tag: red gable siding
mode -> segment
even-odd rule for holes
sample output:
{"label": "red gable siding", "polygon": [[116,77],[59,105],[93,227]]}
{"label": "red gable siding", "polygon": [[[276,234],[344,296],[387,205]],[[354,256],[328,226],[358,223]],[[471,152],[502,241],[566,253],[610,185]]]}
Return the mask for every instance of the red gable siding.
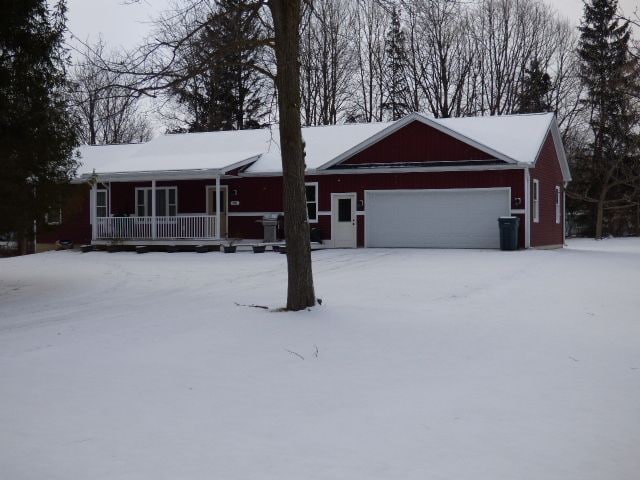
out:
{"label": "red gable siding", "polygon": [[414,121],[343,162],[339,165],[352,165],[382,163],[411,163],[445,161],[489,160],[493,158],[491,155],[452,137],[430,126],[418,121]]}
{"label": "red gable siding", "polygon": [[530,170],[531,185],[534,179],[538,180],[540,200],[538,224],[533,222],[533,203],[531,194],[531,246],[535,247],[548,246],[561,246],[564,242],[563,222],[564,224],[563,197],[561,193],[560,218],[560,223],[556,223],[555,187],[560,187],[562,194],[564,190],[563,183],[563,177],[553,138],[549,132],[534,168]]}

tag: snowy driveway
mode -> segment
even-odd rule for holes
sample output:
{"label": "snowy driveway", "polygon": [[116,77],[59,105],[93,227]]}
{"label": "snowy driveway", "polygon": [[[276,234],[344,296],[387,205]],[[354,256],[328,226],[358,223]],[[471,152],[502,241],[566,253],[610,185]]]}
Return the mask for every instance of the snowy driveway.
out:
{"label": "snowy driveway", "polygon": [[238,305],[282,306],[285,295],[285,257],[277,254],[120,254],[61,252],[0,260],[0,478],[14,480],[340,479],[545,480],[637,480],[640,463],[640,239],[573,242],[563,251],[486,251],[394,250],[321,251],[313,253],[317,293],[324,303],[310,312],[278,313]]}

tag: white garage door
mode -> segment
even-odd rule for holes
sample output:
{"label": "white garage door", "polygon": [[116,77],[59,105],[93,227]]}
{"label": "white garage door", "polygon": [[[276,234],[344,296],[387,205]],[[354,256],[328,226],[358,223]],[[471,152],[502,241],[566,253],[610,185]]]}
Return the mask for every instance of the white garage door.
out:
{"label": "white garage door", "polygon": [[400,190],[365,191],[365,238],[367,247],[419,247],[446,248],[499,248],[499,238],[498,217],[510,214],[510,188],[494,188],[488,189]]}

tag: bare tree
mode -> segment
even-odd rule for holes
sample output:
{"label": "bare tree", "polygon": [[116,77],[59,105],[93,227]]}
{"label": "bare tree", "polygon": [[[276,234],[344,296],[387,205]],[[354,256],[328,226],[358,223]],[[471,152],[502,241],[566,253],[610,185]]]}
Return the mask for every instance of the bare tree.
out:
{"label": "bare tree", "polygon": [[389,26],[389,18],[388,11],[380,0],[359,0],[353,4],[355,10],[352,23],[353,39],[356,72],[354,82],[356,87],[347,120],[365,122],[382,121],[384,116],[384,106],[387,99],[387,93],[385,89],[385,73],[384,68],[386,63],[385,34]]}
{"label": "bare tree", "polygon": [[139,94],[124,86],[133,79],[112,73],[98,66],[96,60],[106,56],[104,43],[100,40],[95,46],[86,48],[83,59],[76,65],[72,73],[71,86],[69,97],[79,136],[84,143],[92,145],[142,142],[152,138],[152,129],[150,121],[142,110]]}
{"label": "bare tree", "polygon": [[301,83],[302,113],[305,125],[325,125],[337,123],[344,113],[345,107],[350,97],[353,56],[350,39],[350,19],[352,12],[346,0],[317,0],[308,6],[303,16],[301,32]]}
{"label": "bare tree", "polygon": [[[405,2],[409,27],[409,46],[411,71],[414,81],[431,113],[436,117],[444,117],[459,116],[469,112],[464,100],[474,52],[471,38],[469,34],[470,22],[465,6],[457,0],[410,0]],[[417,93],[413,93],[414,105],[419,106]]]}

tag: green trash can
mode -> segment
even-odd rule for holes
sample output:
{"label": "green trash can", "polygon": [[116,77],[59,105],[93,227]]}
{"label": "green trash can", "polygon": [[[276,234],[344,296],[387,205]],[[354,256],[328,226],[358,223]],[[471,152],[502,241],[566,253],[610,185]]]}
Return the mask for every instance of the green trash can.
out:
{"label": "green trash can", "polygon": [[505,251],[516,250],[518,249],[518,238],[519,218],[511,216],[498,217],[500,233],[500,249]]}

